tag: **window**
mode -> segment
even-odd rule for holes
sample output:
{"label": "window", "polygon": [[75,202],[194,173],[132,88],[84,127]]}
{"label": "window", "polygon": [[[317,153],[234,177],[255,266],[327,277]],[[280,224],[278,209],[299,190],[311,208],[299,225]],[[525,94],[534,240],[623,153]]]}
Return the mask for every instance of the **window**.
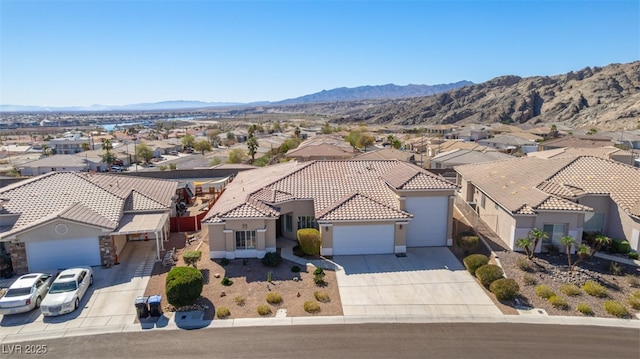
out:
{"label": "window", "polygon": [[543,227],[543,231],[548,235],[548,239],[542,243],[547,243],[552,242],[559,243],[560,238],[567,235],[566,228],[567,230],[567,224],[545,224]]}
{"label": "window", "polygon": [[604,213],[586,213],[585,216],[584,223],[583,227],[584,231],[591,232],[602,232],[604,228],[604,220],[605,216]]}
{"label": "window", "polygon": [[316,228],[316,224],[315,219],[313,216],[302,216],[298,217],[298,229],[311,228]]}
{"label": "window", "polygon": [[292,215],[288,214],[286,214],[284,219],[285,231],[290,232],[292,232],[292,222],[293,220]]}
{"label": "window", "polygon": [[486,197],[483,193],[481,196],[481,206],[484,210],[486,203]]}
{"label": "window", "polygon": [[256,243],[255,239],[256,233],[255,231],[235,231],[236,241],[236,250],[256,249]]}

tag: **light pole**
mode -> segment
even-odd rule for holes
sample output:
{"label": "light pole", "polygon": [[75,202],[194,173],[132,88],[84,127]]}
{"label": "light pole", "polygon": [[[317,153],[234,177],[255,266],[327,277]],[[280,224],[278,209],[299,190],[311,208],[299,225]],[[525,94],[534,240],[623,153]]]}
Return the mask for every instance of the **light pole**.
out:
{"label": "light pole", "polygon": [[137,137],[133,136],[134,146],[134,150],[135,166],[136,174],[138,171],[137,152],[137,147],[136,149],[137,144],[136,143]]}

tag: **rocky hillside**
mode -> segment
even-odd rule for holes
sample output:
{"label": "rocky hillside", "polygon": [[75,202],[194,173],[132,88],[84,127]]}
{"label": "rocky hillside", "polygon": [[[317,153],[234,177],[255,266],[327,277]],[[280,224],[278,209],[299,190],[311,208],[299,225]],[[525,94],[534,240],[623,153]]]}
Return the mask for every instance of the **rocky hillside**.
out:
{"label": "rocky hillside", "polygon": [[626,64],[614,64],[603,67],[588,67],[578,71],[556,76],[542,76],[523,78],[515,76],[502,76],[483,83],[468,86],[431,96],[407,99],[385,100],[367,100],[318,104],[306,104],[261,108],[264,112],[285,112],[329,115],[337,122],[365,122],[383,124],[419,125],[462,123],[493,123],[498,121],[516,123],[557,123],[577,128],[622,129],[636,129],[640,123],[640,61]]}

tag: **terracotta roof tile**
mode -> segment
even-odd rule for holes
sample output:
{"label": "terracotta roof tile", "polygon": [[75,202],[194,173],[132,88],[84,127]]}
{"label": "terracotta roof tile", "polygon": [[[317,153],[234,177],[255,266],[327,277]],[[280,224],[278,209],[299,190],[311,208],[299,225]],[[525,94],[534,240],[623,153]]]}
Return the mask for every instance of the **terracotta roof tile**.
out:
{"label": "terracotta roof tile", "polygon": [[317,214],[317,219],[333,221],[340,220],[358,220],[363,218],[376,220],[389,219],[405,219],[414,217],[411,214],[378,202],[368,197],[358,193],[353,193],[342,198],[337,201],[335,206],[326,209],[322,212]]}
{"label": "terracotta roof tile", "polygon": [[[327,213],[331,210],[335,210],[331,215],[332,220],[339,220],[338,213],[345,219],[371,219],[369,214],[358,211],[359,206],[366,204],[377,203],[376,208],[377,216],[397,216],[401,213],[395,193],[389,186],[389,182],[397,183],[402,189],[423,190],[451,190],[458,188],[453,184],[412,165],[396,160],[354,160],[350,161],[315,161],[303,163],[291,162],[239,173],[205,217],[205,222],[216,222],[237,214],[230,211],[252,200],[270,203],[293,199],[313,199],[316,218]],[[354,213],[346,212],[352,205],[340,206],[342,201],[352,199]],[[359,193],[358,197],[353,200],[353,193]],[[386,212],[389,208],[396,212]]]}

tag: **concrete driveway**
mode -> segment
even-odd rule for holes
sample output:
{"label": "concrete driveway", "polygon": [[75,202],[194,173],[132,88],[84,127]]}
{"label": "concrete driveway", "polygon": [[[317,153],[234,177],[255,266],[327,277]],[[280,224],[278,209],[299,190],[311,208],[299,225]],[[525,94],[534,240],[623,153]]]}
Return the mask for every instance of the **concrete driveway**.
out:
{"label": "concrete driveway", "polygon": [[134,323],[136,316],[136,310],[134,306],[134,299],[138,296],[143,295],[155,262],[155,241],[128,242],[119,259],[121,264],[108,269],[94,267],[94,283],[82,300],[79,309],[71,313],[55,317],[43,317],[39,309],[27,313],[3,316],[0,322],[0,335],[9,335],[18,333],[37,332],[75,328],[90,327]]}
{"label": "concrete driveway", "polygon": [[343,309],[344,316],[364,316],[387,315],[426,316],[438,317],[455,316],[483,317],[502,314],[471,275],[458,261],[448,248],[442,247],[408,248],[406,257],[388,255],[335,256],[334,261],[344,269],[336,272]]}

